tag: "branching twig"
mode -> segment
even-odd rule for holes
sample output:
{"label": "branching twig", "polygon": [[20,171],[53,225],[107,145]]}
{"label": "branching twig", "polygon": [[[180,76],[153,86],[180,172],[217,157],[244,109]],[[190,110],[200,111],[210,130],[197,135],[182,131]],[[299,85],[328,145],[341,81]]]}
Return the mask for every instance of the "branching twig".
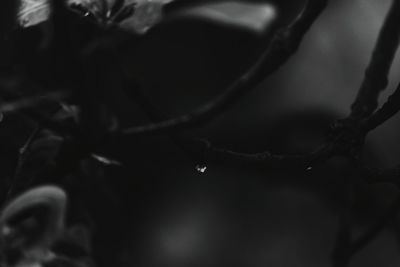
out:
{"label": "branching twig", "polygon": [[396,114],[400,109],[400,83],[394,93],[390,96],[385,104],[377,111],[370,117],[366,120],[365,125],[366,130],[369,131],[374,129],[385,122],[386,121]]}
{"label": "branching twig", "polygon": [[376,108],[378,104],[378,97],[380,92],[385,89],[388,83],[388,74],[400,41],[400,1],[394,0],[381,30],[369,64],[366,70],[364,80],[359,91],[356,99],[352,106],[351,117],[355,119],[362,119],[370,115]]}
{"label": "branching twig", "polygon": [[[336,155],[356,157],[354,151],[358,152],[363,145],[367,133],[382,124],[397,113],[400,109],[400,85],[383,106],[376,112],[379,94],[388,85],[388,74],[400,41],[400,1],[394,0],[381,30],[363,81],[355,101],[352,106],[352,112],[345,122],[334,129],[331,136],[323,146],[312,153],[304,155],[276,155],[266,152],[249,154],[231,151],[212,146],[209,142],[202,140],[188,140],[173,131],[198,126],[215,118],[238,100],[244,94],[256,86],[264,79],[284,64],[297,50],[303,38],[317,18],[325,8],[328,0],[308,0],[303,10],[296,20],[288,26],[277,31],[260,57],[251,68],[235,81],[220,95],[195,111],[175,118],[165,119],[161,114],[140,92],[136,91],[136,97],[145,109],[153,123],[123,130],[115,134],[110,132],[111,139],[121,135],[128,136],[155,133],[167,132],[175,143],[186,151],[194,154],[205,153],[205,161],[270,168],[295,168],[306,169],[322,162]],[[335,266],[346,267],[352,256],[364,247],[383,230],[389,221],[396,217],[400,209],[400,196],[392,204],[384,215],[372,225],[373,226],[352,243],[351,236],[351,204],[346,186],[346,204],[341,215],[341,223],[334,255]],[[66,163],[57,165],[53,172],[65,172],[78,164],[79,160],[91,152],[99,143],[92,144],[87,140],[77,140],[85,144],[74,141],[76,148],[66,143],[67,149],[61,152],[58,161]],[[375,171],[361,166],[361,170],[365,172],[365,180],[373,182],[388,181],[400,186],[400,167],[381,171]],[[20,152],[15,174],[8,195],[15,190],[29,146],[39,130],[37,129],[28,139]],[[35,106],[43,100],[39,98],[30,98],[4,106],[0,106],[0,112],[12,112]],[[32,117],[38,120],[42,127],[64,132],[63,125],[33,113]],[[73,135],[79,133],[76,129],[68,129],[67,133]],[[52,98],[56,99],[66,96],[55,94]]]}
{"label": "branching twig", "polygon": [[[302,14],[293,24],[286,28],[279,31],[267,48],[259,61],[244,75],[239,79],[221,96],[205,106],[197,113],[185,115],[177,119],[166,120],[162,114],[137,87],[127,93],[132,97],[139,102],[154,123],[143,127],[136,127],[123,131],[124,134],[136,134],[165,130],[170,127],[185,127],[197,124],[214,117],[221,112],[240,95],[253,87],[267,75],[273,71],[286,61],[296,50],[303,36],[326,4],[326,1],[309,1]],[[186,139],[174,134],[171,135],[172,141],[185,151],[196,155],[200,151],[204,151],[207,146],[205,160],[212,162],[240,164],[241,165],[259,166],[264,168],[271,167],[277,168],[290,166],[306,169],[318,161],[325,161],[331,154],[326,147],[320,149],[309,155],[294,156],[290,155],[274,155],[266,151],[261,153],[249,154],[236,152],[222,149],[212,146],[209,142],[202,140],[199,141]],[[125,72],[120,65],[122,73],[126,76]]]}
{"label": "branching twig", "polygon": [[268,75],[276,70],[288,60],[293,53],[295,53],[304,36],[314,22],[327,4],[327,0],[309,0],[305,6],[303,11],[299,17],[293,23],[277,32],[261,56],[253,66],[238,79],[225,91],[213,100],[202,107],[190,113],[160,122],[147,125],[130,128],[122,131],[123,135],[133,135],[155,133],[169,130],[186,128],[199,125],[212,119],[224,111],[240,97],[249,90],[253,88]]}

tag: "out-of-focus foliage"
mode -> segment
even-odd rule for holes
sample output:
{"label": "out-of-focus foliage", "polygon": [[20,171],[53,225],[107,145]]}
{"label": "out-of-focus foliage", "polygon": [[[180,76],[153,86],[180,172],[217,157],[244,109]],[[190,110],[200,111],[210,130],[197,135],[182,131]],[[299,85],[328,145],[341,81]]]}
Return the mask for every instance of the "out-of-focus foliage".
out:
{"label": "out-of-focus foliage", "polygon": [[17,15],[18,17],[18,23],[23,27],[28,27],[36,25],[45,21],[49,19],[51,11],[50,2],[46,0],[22,0],[20,4],[19,10]]}
{"label": "out-of-focus foliage", "polygon": [[[115,1],[95,0],[68,0],[64,3],[81,16],[93,19],[98,24],[104,26],[118,26],[122,29],[136,33],[141,34],[145,33],[154,26],[166,19],[163,14],[163,7],[175,0],[119,0]],[[180,11],[177,15],[193,16],[206,19],[231,26],[247,28],[252,31],[262,33],[275,16],[275,11],[271,5],[267,3],[248,3],[241,1],[221,1],[221,3],[200,5],[196,5],[187,9]],[[19,7],[18,15],[18,23],[23,27],[30,27],[46,21],[50,19],[52,11],[52,5],[50,0],[22,0]]]}
{"label": "out-of-focus foliage", "polygon": [[1,262],[2,266],[13,267],[54,266],[85,267],[92,266],[88,254],[90,250],[87,239],[86,229],[77,227],[69,229],[65,228],[65,217],[67,196],[63,190],[54,186],[41,186],[25,192],[12,201],[3,209],[0,219]]}

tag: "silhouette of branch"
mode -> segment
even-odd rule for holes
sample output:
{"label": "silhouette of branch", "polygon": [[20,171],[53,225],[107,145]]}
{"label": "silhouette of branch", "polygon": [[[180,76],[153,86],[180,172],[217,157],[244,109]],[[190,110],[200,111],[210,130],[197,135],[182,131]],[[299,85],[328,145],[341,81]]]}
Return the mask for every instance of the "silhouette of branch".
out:
{"label": "silhouette of branch", "polygon": [[388,99],[380,109],[378,110],[366,120],[364,127],[365,127],[367,131],[373,130],[374,129],[395,115],[400,109],[400,84],[399,84],[395,91]]}
{"label": "silhouette of branch", "polygon": [[[349,117],[333,127],[331,134],[324,145],[307,155],[276,155],[266,151],[258,153],[241,153],[217,147],[204,140],[185,138],[175,131],[199,126],[213,119],[226,110],[245,94],[284,64],[297,50],[304,37],[327,4],[327,0],[308,0],[299,16],[289,25],[276,31],[259,59],[240,77],[229,86],[223,93],[193,112],[169,119],[164,117],[140,91],[132,91],[132,98],[137,99],[153,122],[146,125],[125,129],[116,134],[110,133],[110,138],[160,133],[167,133],[176,144],[186,152],[196,155],[204,153],[205,161],[264,168],[292,168],[306,169],[323,162],[336,155],[353,157],[360,151],[369,132],[388,120],[400,110],[400,84],[384,105],[377,110],[379,93],[387,87],[389,72],[400,41],[400,1],[394,0],[380,32],[362,83]],[[381,232],[390,220],[396,217],[400,209],[400,196],[394,201],[385,214],[358,238],[352,241],[351,236],[351,206],[349,184],[345,184],[345,206],[342,211],[340,225],[334,255],[334,266],[347,267],[352,256],[363,248]],[[82,144],[73,139],[74,146],[66,142],[57,159],[60,164],[52,171],[62,173],[71,169],[99,143],[94,144],[80,140]],[[358,163],[368,182],[390,182],[400,186],[400,167],[383,170],[372,170]],[[43,102],[43,98],[28,98],[21,101],[0,106],[0,111],[10,113],[35,107]],[[35,130],[21,151],[14,177],[9,194],[14,191],[28,149],[37,132]],[[34,112],[31,116],[40,122],[40,127],[76,134],[76,129],[64,130],[62,125],[49,119],[43,118]],[[56,100],[67,97],[56,92],[51,98]],[[108,142],[103,138],[100,142]],[[183,0],[176,3],[184,4]]]}
{"label": "silhouette of branch", "polygon": [[333,126],[326,142],[312,153],[303,155],[275,155],[267,151],[256,153],[243,153],[220,148],[212,145],[207,140],[192,140],[193,144],[186,143],[193,152],[198,151],[203,151],[207,146],[207,161],[225,163],[236,165],[245,165],[272,168],[308,168],[324,162],[334,156],[343,156],[351,159],[363,174],[365,180],[372,183],[381,182],[389,182],[400,187],[400,165],[393,168],[382,170],[375,170],[364,165],[361,161],[358,152],[362,149],[365,139],[366,134],[375,127],[383,123],[393,115],[400,109],[400,90],[397,90],[385,105],[367,120],[360,123],[353,121],[346,121],[350,124],[343,127],[339,126]]}
{"label": "silhouette of branch", "polygon": [[330,158],[333,154],[333,152],[325,146],[317,149],[312,153],[304,155],[281,155],[270,153],[269,151],[265,151],[257,153],[243,153],[229,150],[213,146],[209,141],[202,139],[198,139],[184,140],[183,141],[185,148],[195,154],[204,151],[205,160],[208,162],[227,164],[236,166],[240,166],[272,169],[293,168],[305,170]]}
{"label": "silhouette of branch", "polygon": [[396,52],[400,41],[400,27],[398,26],[400,23],[400,2],[396,0],[392,0],[392,5],[379,34],[370,62],[365,72],[365,76],[355,101],[352,105],[351,118],[358,119],[366,118],[374,112],[378,105],[378,99],[379,93],[387,87],[388,81],[388,75]]}
{"label": "silhouette of branch", "polygon": [[270,74],[276,70],[286,62],[297,50],[304,36],[317,18],[324,9],[328,0],[309,0],[305,6],[302,13],[292,24],[277,31],[261,56],[254,65],[239,78],[230,85],[228,89],[211,101],[193,112],[174,118],[155,123],[126,129],[121,131],[123,135],[134,135],[156,133],[198,126],[214,118],[224,111],[234,103],[245,93],[253,88]]}

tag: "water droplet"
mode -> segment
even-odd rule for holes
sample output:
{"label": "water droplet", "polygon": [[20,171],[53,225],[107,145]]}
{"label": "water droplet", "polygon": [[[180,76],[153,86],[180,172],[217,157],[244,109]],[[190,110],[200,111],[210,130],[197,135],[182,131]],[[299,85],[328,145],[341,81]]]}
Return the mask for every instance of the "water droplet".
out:
{"label": "water droplet", "polygon": [[120,166],[122,165],[119,161],[112,159],[99,155],[95,154],[91,154],[91,157],[101,163],[105,165],[109,165]]}
{"label": "water droplet", "polygon": [[207,166],[198,164],[197,166],[196,164],[196,171],[198,171],[200,173],[205,173],[207,169]]}

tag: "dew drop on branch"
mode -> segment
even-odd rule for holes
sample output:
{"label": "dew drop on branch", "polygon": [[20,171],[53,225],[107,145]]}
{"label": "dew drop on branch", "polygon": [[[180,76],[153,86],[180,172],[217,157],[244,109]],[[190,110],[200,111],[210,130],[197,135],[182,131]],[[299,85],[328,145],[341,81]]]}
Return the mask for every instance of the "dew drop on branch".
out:
{"label": "dew drop on branch", "polygon": [[207,166],[206,165],[198,164],[195,168],[197,172],[201,173],[205,173],[207,169]]}
{"label": "dew drop on branch", "polygon": [[109,165],[120,166],[122,165],[119,161],[112,159],[99,155],[95,154],[91,154],[91,157],[97,161],[105,165]]}

